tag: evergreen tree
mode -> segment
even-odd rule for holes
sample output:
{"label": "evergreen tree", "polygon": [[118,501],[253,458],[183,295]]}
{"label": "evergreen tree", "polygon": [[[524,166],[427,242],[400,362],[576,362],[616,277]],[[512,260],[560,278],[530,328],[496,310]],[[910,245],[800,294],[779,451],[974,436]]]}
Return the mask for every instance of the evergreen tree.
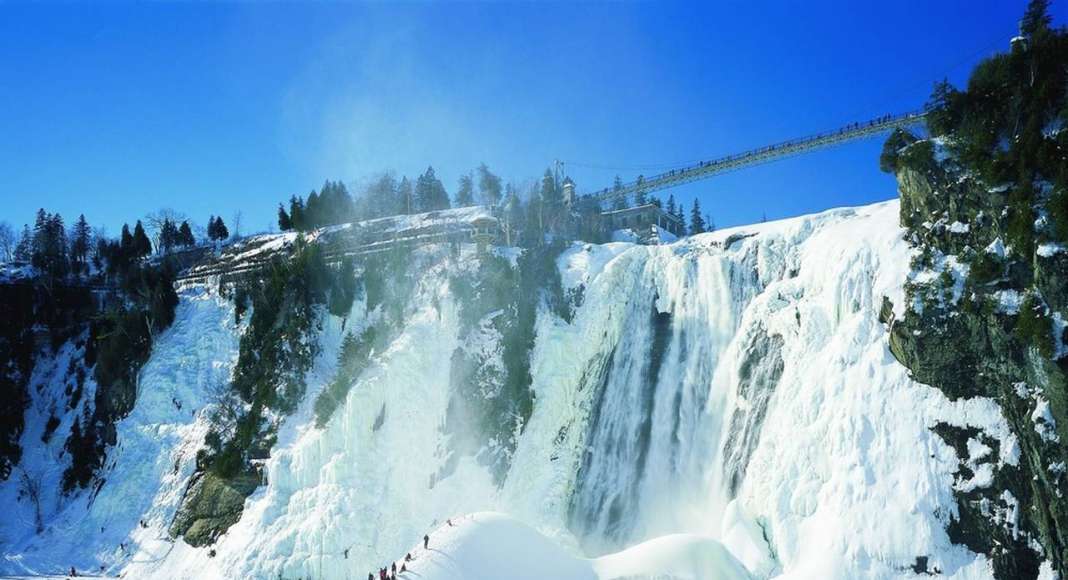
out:
{"label": "evergreen tree", "polygon": [[305,216],[305,209],[303,199],[299,196],[293,195],[290,199],[290,208],[289,215],[292,228],[297,231],[304,231],[308,228]]}
{"label": "evergreen tree", "polygon": [[135,225],[133,236],[133,243],[132,248],[134,252],[133,257],[142,258],[151,254],[152,250],[151,242],[145,232],[142,222],[138,220]]}
{"label": "evergreen tree", "polygon": [[417,179],[415,187],[415,197],[418,207],[418,211],[425,212],[447,209],[450,207],[449,197],[442,183],[436,176],[432,167],[428,167],[427,171]]}
{"label": "evergreen tree", "polygon": [[547,206],[552,207],[562,205],[562,198],[561,193],[556,183],[555,177],[550,169],[546,169],[541,180],[540,191],[541,198]]}
{"label": "evergreen tree", "polygon": [[468,173],[461,176],[459,180],[455,201],[456,207],[466,207],[474,205],[474,183],[472,174]]}
{"label": "evergreen tree", "polygon": [[614,179],[612,190],[617,194],[613,197],[612,210],[621,210],[627,208],[627,199],[626,195],[620,193],[624,188],[623,182],[619,175],[616,175]]}
{"label": "evergreen tree", "polygon": [[[314,211],[315,217],[314,227],[333,225],[350,221],[356,218],[353,200],[346,187],[341,181],[333,181],[327,180],[324,184],[319,193],[317,206]],[[309,196],[309,207],[311,204],[311,196]]]}
{"label": "evergreen tree", "polygon": [[700,209],[699,201],[695,198],[692,206],[690,220],[690,226],[689,231],[691,235],[700,234],[706,232],[706,225]]}
{"label": "evergreen tree", "polygon": [[124,259],[132,257],[135,253],[133,237],[130,231],[128,224],[124,223],[121,234],[120,241],[120,250]]}
{"label": "evergreen tree", "polygon": [[357,202],[357,206],[363,206],[356,212],[365,218],[375,218],[394,215],[403,213],[403,203],[398,198],[397,183],[392,173],[384,173],[367,187],[363,195]]}
{"label": "evergreen tree", "polygon": [[179,242],[178,238],[179,234],[178,230],[173,221],[168,218],[165,218],[160,229],[158,249],[161,254],[169,254]]}
{"label": "evergreen tree", "polygon": [[668,200],[666,206],[666,212],[671,215],[675,215],[677,210],[676,201],[673,194],[669,194]]}
{"label": "evergreen tree", "polygon": [[278,228],[283,232],[292,230],[293,228],[292,220],[282,204],[279,202],[278,209]]}
{"label": "evergreen tree", "polygon": [[196,245],[196,241],[190,226],[189,227],[188,221],[183,220],[180,227],[179,227],[177,240],[180,245],[187,247],[191,247]]}
{"label": "evergreen tree", "polygon": [[75,266],[75,269],[79,272],[87,266],[91,237],[91,230],[85,218],[84,214],[80,215],[73,228],[71,239],[71,260]]}
{"label": "evergreen tree", "polygon": [[48,213],[41,207],[36,214],[35,219],[35,224],[33,228],[33,241],[32,245],[34,266],[40,268],[44,265],[43,261],[46,253],[49,219]]}
{"label": "evergreen tree", "polygon": [[319,193],[312,189],[306,200],[304,218],[305,216],[305,226],[307,230],[316,229],[321,223],[322,217],[322,213]]}
{"label": "evergreen tree", "polygon": [[644,182],[644,176],[640,175],[636,180],[637,187],[634,196],[634,206],[639,207],[648,204],[648,199],[647,194],[642,186]]}
{"label": "evergreen tree", "polygon": [[[230,236],[229,232],[221,216],[215,218],[215,224],[213,240],[224,241]],[[211,233],[209,231],[209,237],[211,237]]]}
{"label": "evergreen tree", "polygon": [[25,224],[15,250],[15,260],[24,262],[28,262],[32,260],[33,252],[33,235],[28,224]]}
{"label": "evergreen tree", "polygon": [[1031,0],[1028,5],[1020,25],[1021,32],[1028,36],[1033,36],[1048,31],[1052,22],[1049,12],[1049,0]]}
{"label": "evergreen tree", "polygon": [[397,197],[400,209],[400,213],[409,214],[417,212],[417,203],[415,199],[414,189],[410,180],[406,177],[402,177],[397,189]]}
{"label": "evergreen tree", "polygon": [[49,214],[41,208],[37,213],[33,235],[31,262],[40,273],[51,278],[61,278],[67,274],[69,265],[67,250],[68,246],[66,233],[62,218],[59,214]]}
{"label": "evergreen tree", "polygon": [[557,185],[554,174],[550,169],[546,169],[541,182],[539,197],[541,202],[539,210],[541,215],[539,224],[541,232],[557,232],[559,228],[559,223],[564,211],[562,194]]}
{"label": "evergreen tree", "polygon": [[479,179],[479,187],[481,200],[484,205],[495,206],[501,201],[502,185],[501,178],[490,171],[484,162],[478,167]]}
{"label": "evergreen tree", "polygon": [[523,205],[513,184],[509,183],[506,187],[505,199],[506,199],[504,212],[506,241],[507,245],[514,245],[518,243],[518,233],[522,226],[524,213]]}

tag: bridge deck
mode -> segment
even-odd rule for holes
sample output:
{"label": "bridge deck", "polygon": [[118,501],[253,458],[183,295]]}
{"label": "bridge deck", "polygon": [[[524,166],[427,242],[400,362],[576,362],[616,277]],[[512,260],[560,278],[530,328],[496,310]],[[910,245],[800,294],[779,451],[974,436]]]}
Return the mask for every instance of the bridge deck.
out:
{"label": "bridge deck", "polygon": [[900,115],[880,117],[865,123],[855,123],[836,130],[772,145],[696,164],[689,167],[673,170],[626,184],[620,189],[606,188],[591,194],[604,202],[620,196],[630,196],[640,191],[646,193],[665,189],[746,167],[762,164],[809,151],[869,137],[894,129],[917,124],[925,118],[925,112],[913,112]]}

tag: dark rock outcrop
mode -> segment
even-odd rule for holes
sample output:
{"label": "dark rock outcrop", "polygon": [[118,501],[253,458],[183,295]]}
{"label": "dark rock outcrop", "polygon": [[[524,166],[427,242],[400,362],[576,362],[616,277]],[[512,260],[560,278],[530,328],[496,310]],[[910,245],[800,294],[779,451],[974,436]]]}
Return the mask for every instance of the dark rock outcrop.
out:
{"label": "dark rock outcrop", "polygon": [[[1068,358],[1050,345],[1064,344],[1064,329],[1053,321],[1053,313],[1068,313],[1068,253],[1061,251],[1044,256],[1034,250],[1028,255],[1004,244],[1009,238],[1007,199],[1014,184],[989,189],[947,160],[936,163],[932,157],[923,167],[898,167],[897,176],[901,199],[901,221],[917,254],[913,265],[914,279],[906,283],[906,314],[895,320],[887,304],[881,317],[891,325],[890,350],[919,382],[936,387],[952,399],[988,396],[998,402],[1019,447],[1018,461],[999,463],[999,446],[1009,444],[977,429],[939,423],[932,429],[957,451],[960,461],[955,489],[959,512],[947,528],[951,540],[990,557],[997,578],[1034,579],[1043,560],[1048,560],[1063,577],[1068,571],[1068,506],[1062,496],[1066,493],[1064,441],[1068,441],[1068,415],[1066,374]],[[983,463],[990,463],[995,476],[989,485],[965,485]],[[970,457],[968,441],[980,447],[994,450],[977,457]],[[1046,234],[1039,224],[1034,235],[1040,243]]]}
{"label": "dark rock outcrop", "polygon": [[191,482],[182,505],[170,527],[170,532],[174,537],[182,536],[190,545],[198,547],[210,544],[221,534],[240,519],[246,498],[260,485],[261,479],[257,473],[249,473],[223,479],[210,471],[198,474]]}

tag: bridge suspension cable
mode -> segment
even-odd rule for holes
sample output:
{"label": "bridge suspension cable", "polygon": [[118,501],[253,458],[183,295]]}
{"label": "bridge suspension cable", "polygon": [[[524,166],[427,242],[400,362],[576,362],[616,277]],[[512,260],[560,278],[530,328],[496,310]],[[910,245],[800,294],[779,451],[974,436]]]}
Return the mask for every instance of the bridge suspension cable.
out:
{"label": "bridge suspension cable", "polygon": [[923,111],[916,111],[895,116],[891,115],[880,117],[864,123],[854,123],[838,129],[775,144],[667,171],[649,177],[639,176],[635,181],[625,184],[620,189],[606,188],[588,193],[603,201],[640,192],[649,193],[712,177],[716,175],[750,166],[758,165],[799,154],[873,136],[887,131],[920,123],[927,113]]}

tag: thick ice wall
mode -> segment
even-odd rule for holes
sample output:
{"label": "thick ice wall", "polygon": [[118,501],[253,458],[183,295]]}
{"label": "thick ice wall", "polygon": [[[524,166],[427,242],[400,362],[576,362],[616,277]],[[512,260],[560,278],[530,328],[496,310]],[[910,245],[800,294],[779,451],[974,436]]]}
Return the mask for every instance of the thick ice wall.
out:
{"label": "thick ice wall", "polygon": [[[143,569],[143,573],[164,577],[309,577],[350,578],[355,566],[402,553],[430,527],[453,516],[492,505],[497,492],[490,471],[469,457],[462,458],[453,474],[439,482],[434,479],[446,461],[450,440],[443,427],[449,403],[449,367],[459,343],[459,313],[449,291],[449,276],[465,266],[438,256],[441,260],[420,261],[411,274],[418,280],[400,331],[357,378],[342,405],[323,429],[312,427],[313,416],[307,403],[292,417],[266,465],[268,485],[249,499],[241,521],[230,529],[215,546],[216,557],[181,545],[166,566]],[[324,326],[322,359],[333,360],[343,331],[339,319],[329,319]],[[309,375],[309,399],[333,376],[330,363]],[[356,303],[346,329],[351,330],[363,323],[362,304]]]}
{"label": "thick ice wall", "polygon": [[987,400],[949,402],[935,390],[913,383],[888,352],[886,327],[878,321],[883,295],[899,305],[910,256],[897,225],[897,203],[893,202],[716,233],[662,248],[578,247],[560,259],[565,281],[572,288],[583,287],[584,301],[572,324],[543,320],[535,353],[537,407],[521,442],[505,490],[506,509],[566,540],[565,521],[587,552],[600,553],[673,532],[701,533],[734,538],[738,528],[767,545],[748,548],[751,569],[765,574],[777,570],[805,577],[892,577],[910,573],[919,560],[961,577],[988,576],[984,561],[949,543],[943,528],[954,507],[950,494],[955,454],[928,429],[938,419],[1009,436],[997,405]]}
{"label": "thick ice wall", "polygon": [[[896,577],[911,574],[921,557],[929,567],[955,577],[990,577],[985,561],[950,543],[943,527],[954,510],[950,491],[956,463],[955,455],[929,428],[937,420],[980,427],[1007,442],[1011,437],[995,402],[983,399],[950,402],[936,390],[913,382],[889,353],[886,327],[877,320],[883,295],[900,305],[910,256],[896,221],[896,202],[858,209],[855,216],[815,231],[797,250],[796,275],[769,282],[748,308],[739,334],[763,332],[781,339],[782,370],[767,405],[765,418],[738,491],[738,499],[770,541],[777,568],[789,577],[806,578]],[[723,360],[734,359],[724,370],[727,384],[742,385],[738,372],[746,357],[744,340]],[[756,400],[730,388],[732,413],[744,424]]]}
{"label": "thick ice wall", "polygon": [[[454,442],[444,427],[451,395],[450,366],[462,342],[459,306],[450,291],[449,276],[470,265],[449,259],[412,270],[419,282],[407,305],[404,325],[359,377],[325,429],[314,428],[309,399],[330,380],[342,329],[340,319],[328,320],[319,339],[324,351],[309,379],[308,400],[285,424],[267,465],[267,484],[249,499],[242,519],[211,549],[143,543],[126,572],[139,577],[357,577],[404,553],[447,518],[484,510],[505,512],[551,538],[571,554],[596,555],[679,532],[720,539],[753,573],[807,578],[908,577],[918,556],[956,577],[988,577],[984,561],[950,544],[943,529],[953,510],[950,491],[957,458],[928,428],[935,420],[977,426],[1008,442],[1009,435],[995,403],[985,400],[949,402],[935,390],[913,383],[890,355],[878,316],[884,294],[899,304],[910,257],[897,223],[897,202],[711,233],[659,248],[617,244],[573,246],[557,261],[567,293],[581,298],[569,323],[543,309],[538,316],[531,366],[535,403],[499,489],[490,470],[465,454],[454,470],[439,478]],[[136,472],[145,464],[119,454],[115,469]],[[504,558],[523,547],[504,543],[492,547]],[[209,366],[219,355],[197,352]],[[175,352],[152,354],[167,361]],[[347,324],[364,324],[355,314]]]}
{"label": "thick ice wall", "polygon": [[[66,345],[55,361],[45,360],[38,365],[41,376],[35,378],[34,428],[24,434],[23,446],[33,450],[21,467],[42,482],[43,500],[46,507],[44,532],[34,535],[32,524],[22,517],[4,518],[5,552],[13,557],[0,562],[0,570],[52,573],[75,566],[80,570],[98,571],[101,561],[107,571],[127,565],[134,554],[143,559],[160,559],[172,548],[165,535],[194,467],[196,451],[200,448],[209,423],[204,413],[216,388],[226,384],[237,353],[237,332],[230,303],[201,289],[182,292],[174,324],[159,336],[150,357],[140,372],[137,403],[130,415],[116,424],[117,444],[110,448],[99,486],[67,496],[61,493],[60,476],[68,460],[61,449],[77,413],[70,413],[47,444],[42,443],[40,431],[49,410],[53,411],[67,385],[59,371],[64,371],[73,356],[82,356]],[[8,481],[0,489],[0,506],[26,506],[28,502],[13,500],[17,482]],[[82,404],[93,399],[88,386]]]}

